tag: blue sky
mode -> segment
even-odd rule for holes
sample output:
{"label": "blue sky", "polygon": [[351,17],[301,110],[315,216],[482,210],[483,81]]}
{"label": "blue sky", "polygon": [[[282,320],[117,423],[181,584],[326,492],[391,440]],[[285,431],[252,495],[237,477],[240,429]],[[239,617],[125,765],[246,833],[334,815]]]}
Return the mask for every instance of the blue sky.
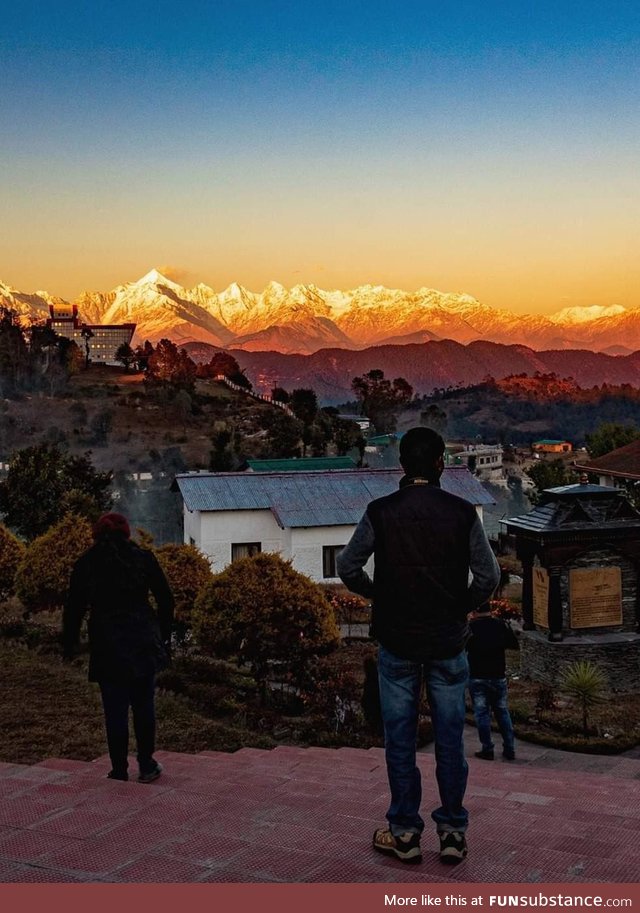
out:
{"label": "blue sky", "polygon": [[640,305],[637,268],[640,6],[626,3],[332,2],[215,2],[21,2],[4,8],[0,53],[3,191],[13,232],[0,246],[0,279],[26,290],[42,288],[70,297],[87,287],[106,289],[163,265],[220,289],[233,280],[257,289],[271,279],[344,287],[369,282],[407,288],[424,286],[467,291],[492,304],[524,310],[553,310],[570,303]]}

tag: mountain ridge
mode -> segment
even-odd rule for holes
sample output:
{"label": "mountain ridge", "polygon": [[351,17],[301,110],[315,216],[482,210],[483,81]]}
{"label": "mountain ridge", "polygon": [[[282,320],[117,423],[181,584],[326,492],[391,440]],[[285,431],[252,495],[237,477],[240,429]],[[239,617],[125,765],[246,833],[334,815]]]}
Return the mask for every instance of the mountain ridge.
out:
{"label": "mountain ridge", "polygon": [[[565,308],[552,315],[518,314],[486,305],[466,292],[443,292],[423,286],[412,292],[368,284],[344,291],[337,289],[323,290],[312,284],[298,284],[289,289],[273,280],[258,294],[234,282],[220,293],[201,283],[190,289],[181,286],[154,268],[136,281],[125,283],[108,292],[84,292],[75,299],[82,319],[92,323],[137,323],[135,342],[167,337],[181,344],[198,341],[240,350],[267,351],[273,349],[290,354],[312,354],[331,345],[354,350],[392,343],[447,339],[463,344],[484,340],[496,343],[525,345],[535,350],[587,348],[594,351],[617,349],[628,352],[640,348],[640,308],[630,310],[618,305]],[[16,309],[24,318],[46,319],[50,303],[63,301],[47,292],[24,293],[0,282],[0,305]]]}
{"label": "mountain ridge", "polygon": [[[313,388],[324,403],[338,404],[353,399],[352,379],[374,368],[383,370],[388,378],[404,377],[419,395],[430,395],[434,389],[479,384],[489,376],[499,379],[518,374],[555,374],[559,377],[571,377],[579,386],[589,388],[605,384],[617,385],[630,384],[640,388],[640,350],[620,357],[586,350],[568,350],[556,349],[537,351],[520,344],[506,345],[483,340],[466,344],[444,339],[404,345],[386,345],[357,350],[326,348],[309,355],[235,350],[233,355],[259,392],[268,392],[278,385],[289,390],[300,388]],[[184,347],[194,360],[206,362],[217,349],[206,344],[190,343]]]}

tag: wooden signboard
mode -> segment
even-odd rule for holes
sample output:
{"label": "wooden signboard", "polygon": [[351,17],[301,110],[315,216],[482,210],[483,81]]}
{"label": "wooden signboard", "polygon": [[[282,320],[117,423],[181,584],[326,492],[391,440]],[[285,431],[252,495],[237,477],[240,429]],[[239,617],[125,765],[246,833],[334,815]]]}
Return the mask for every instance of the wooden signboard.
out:
{"label": "wooden signboard", "polygon": [[602,567],[598,568],[573,569],[570,572],[570,616],[572,628],[611,626],[622,624],[622,590],[621,569],[617,567]]}
{"label": "wooden signboard", "polygon": [[532,571],[533,613],[533,620],[534,624],[547,628],[549,627],[548,618],[549,578],[546,568],[533,566]]}

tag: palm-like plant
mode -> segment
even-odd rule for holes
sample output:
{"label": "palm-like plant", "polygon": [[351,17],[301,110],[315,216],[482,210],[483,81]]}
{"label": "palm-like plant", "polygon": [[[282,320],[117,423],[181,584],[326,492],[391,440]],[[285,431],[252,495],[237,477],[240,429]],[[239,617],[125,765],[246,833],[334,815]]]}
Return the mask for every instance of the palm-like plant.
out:
{"label": "palm-like plant", "polygon": [[579,660],[570,665],[562,677],[562,688],[579,702],[582,712],[583,735],[588,736],[588,718],[589,710],[602,700],[602,693],[606,685],[606,681],[604,676],[595,664],[587,660]]}

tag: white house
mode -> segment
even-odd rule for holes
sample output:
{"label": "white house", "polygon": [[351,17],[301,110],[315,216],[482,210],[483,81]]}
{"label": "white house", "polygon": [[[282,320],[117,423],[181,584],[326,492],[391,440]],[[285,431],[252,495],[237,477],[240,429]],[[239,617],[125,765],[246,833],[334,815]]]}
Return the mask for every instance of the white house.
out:
{"label": "white house", "polygon": [[[358,470],[257,473],[238,472],[222,473],[189,473],[176,476],[175,484],[184,501],[184,542],[196,545],[210,560],[214,571],[221,571],[233,560],[262,551],[276,552],[291,560],[294,568],[318,582],[337,582],[335,563],[338,552],[348,541],[370,501],[395,491],[402,474],[401,470]],[[441,482],[443,488],[473,503],[482,519],[482,505],[495,503],[479,481],[463,466],[445,468]]]}
{"label": "white house", "polygon": [[460,465],[471,466],[477,476],[486,481],[493,480],[503,477],[503,448],[500,444],[491,445],[483,444],[463,445],[447,444],[447,460],[454,465]]}

